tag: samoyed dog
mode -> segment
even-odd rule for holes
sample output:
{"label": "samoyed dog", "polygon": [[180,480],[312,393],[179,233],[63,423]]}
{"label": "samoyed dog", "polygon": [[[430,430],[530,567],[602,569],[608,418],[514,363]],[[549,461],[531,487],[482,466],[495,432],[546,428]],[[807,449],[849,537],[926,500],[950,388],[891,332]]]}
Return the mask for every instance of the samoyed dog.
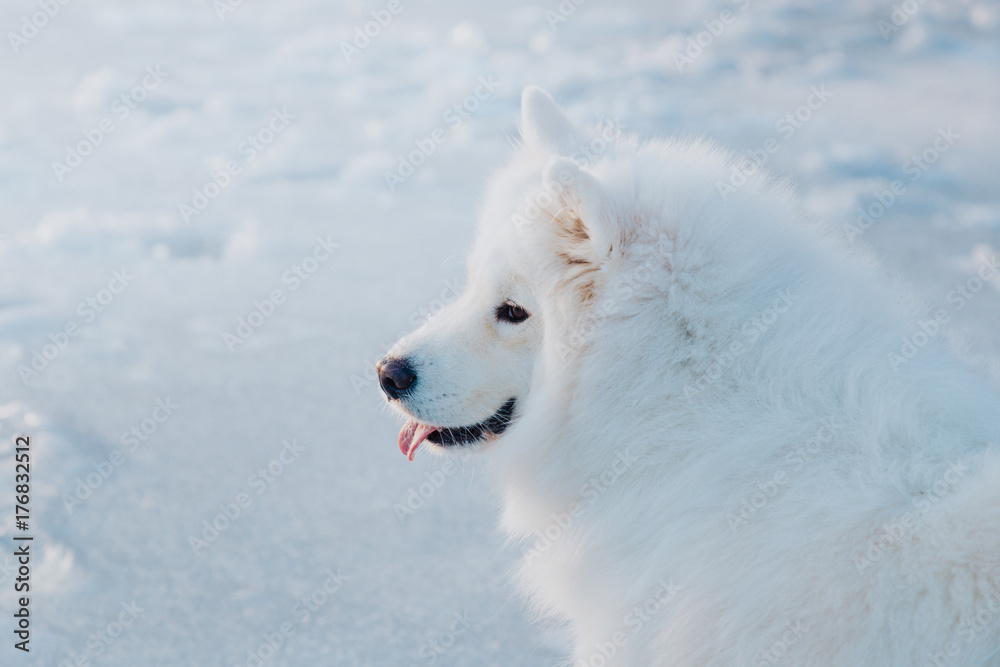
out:
{"label": "samoyed dog", "polygon": [[[1000,390],[952,357],[947,342],[948,307],[926,313],[845,242],[843,232],[804,221],[786,186],[705,141],[639,140],[608,128],[578,129],[543,90],[528,87],[522,96],[521,145],[489,189],[462,296],[432,320],[397,343],[377,367],[389,403],[407,418],[397,444],[411,460],[419,447],[442,453],[473,449],[486,455],[503,496],[502,528],[525,549],[516,578],[539,614],[563,620],[573,633],[573,666],[1000,666]],[[977,273],[984,284],[997,274],[996,259],[985,257]]]}

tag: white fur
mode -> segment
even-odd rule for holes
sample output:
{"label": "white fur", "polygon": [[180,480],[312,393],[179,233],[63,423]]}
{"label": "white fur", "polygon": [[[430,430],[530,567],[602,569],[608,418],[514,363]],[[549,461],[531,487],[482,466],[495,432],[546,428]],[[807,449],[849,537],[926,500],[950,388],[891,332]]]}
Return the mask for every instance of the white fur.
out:
{"label": "white fur", "polygon": [[[522,131],[526,142],[493,181],[470,262],[468,288],[462,298],[390,352],[413,360],[420,380],[401,407],[408,415],[435,425],[455,426],[482,421],[509,397],[518,397],[515,421],[504,435],[484,445],[504,494],[503,528],[526,549],[518,580],[539,611],[569,621],[575,640],[574,665],[750,665],[847,666],[1000,665],[1000,398],[996,387],[949,357],[943,329],[912,358],[894,370],[888,359],[925,319],[868,261],[845,249],[824,228],[803,222],[787,190],[760,171],[724,201],[716,183],[728,181],[734,158],[705,142],[650,141],[576,129],[543,91],[530,87],[523,96]],[[496,323],[493,309],[510,298],[532,313],[523,324]]]}

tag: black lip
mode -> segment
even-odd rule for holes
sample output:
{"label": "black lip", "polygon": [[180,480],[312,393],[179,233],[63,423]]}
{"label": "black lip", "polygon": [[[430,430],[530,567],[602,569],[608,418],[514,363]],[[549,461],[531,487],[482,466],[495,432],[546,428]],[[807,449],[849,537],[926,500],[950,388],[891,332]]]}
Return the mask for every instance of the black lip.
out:
{"label": "black lip", "polygon": [[491,435],[495,436],[503,433],[510,424],[516,402],[516,398],[509,398],[493,416],[477,424],[469,426],[445,428],[439,428],[427,436],[427,440],[435,444],[443,446],[461,446],[473,444]]}

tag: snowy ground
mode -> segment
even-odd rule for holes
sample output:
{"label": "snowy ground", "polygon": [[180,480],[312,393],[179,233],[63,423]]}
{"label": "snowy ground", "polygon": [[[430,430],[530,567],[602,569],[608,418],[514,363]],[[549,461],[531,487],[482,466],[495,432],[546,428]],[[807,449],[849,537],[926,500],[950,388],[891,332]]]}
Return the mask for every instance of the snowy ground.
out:
{"label": "snowy ground", "polygon": [[[493,3],[479,7],[453,0],[252,3],[12,0],[1,5],[0,103],[0,537],[0,634],[3,665],[254,665],[262,646],[265,665],[553,665],[566,655],[554,634],[529,623],[506,578],[515,556],[495,535],[496,500],[475,457],[452,470],[425,454],[409,465],[395,447],[397,423],[382,406],[370,367],[394,339],[454,295],[484,182],[509,152],[522,86],[542,84],[582,123],[611,118],[642,134],[705,134],[742,151],[779,143],[769,165],[796,183],[808,213],[848,225],[898,178],[906,190],[860,237],[930,305],[948,306],[946,296],[1000,246],[1000,199],[996,171],[1000,140],[1000,6],[963,0],[900,2],[894,26],[890,3],[771,1]],[[32,638],[30,655],[13,650],[13,440],[16,431],[32,435]],[[994,281],[955,315],[949,331],[973,362],[1000,376],[1000,291]],[[390,192],[384,174],[439,127],[447,138],[405,183]],[[248,340],[231,351],[224,336],[276,289],[282,300]],[[347,58],[341,45],[386,7],[401,9],[371,42]],[[467,119],[445,114],[482,85],[491,82]],[[421,508],[402,518],[397,508],[429,481]],[[79,163],[66,149],[101,140]],[[27,372],[36,353],[52,356],[35,376]],[[925,171],[908,160],[925,152],[935,160]],[[684,63],[689,36],[705,45]],[[806,108],[812,86],[830,93]],[[210,542],[204,521],[225,526]],[[797,110],[803,122],[775,124]]]}

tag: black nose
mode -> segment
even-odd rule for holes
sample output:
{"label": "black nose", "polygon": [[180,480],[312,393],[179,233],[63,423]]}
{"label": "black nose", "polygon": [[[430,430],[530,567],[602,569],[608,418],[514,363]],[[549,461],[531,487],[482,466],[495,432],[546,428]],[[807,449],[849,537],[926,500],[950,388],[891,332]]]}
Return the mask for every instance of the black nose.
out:
{"label": "black nose", "polygon": [[406,359],[388,358],[379,362],[376,367],[379,378],[380,386],[389,399],[397,399],[406,393],[416,380],[416,375]]}

